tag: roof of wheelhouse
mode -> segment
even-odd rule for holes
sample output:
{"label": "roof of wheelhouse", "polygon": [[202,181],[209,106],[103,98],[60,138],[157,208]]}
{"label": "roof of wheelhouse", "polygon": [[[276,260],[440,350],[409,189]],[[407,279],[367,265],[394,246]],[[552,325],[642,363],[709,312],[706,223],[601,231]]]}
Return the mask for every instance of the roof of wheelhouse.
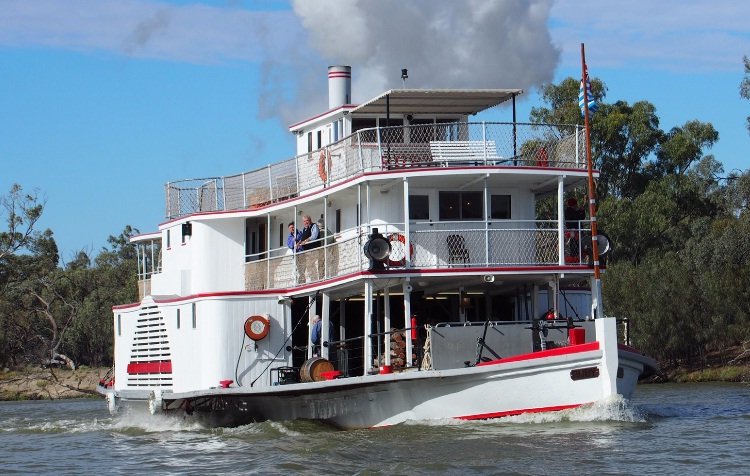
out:
{"label": "roof of wheelhouse", "polygon": [[494,106],[498,105],[523,93],[523,89],[392,89],[356,107],[349,112],[353,114],[374,114],[381,115],[386,114],[386,105],[390,114],[449,114],[472,115]]}

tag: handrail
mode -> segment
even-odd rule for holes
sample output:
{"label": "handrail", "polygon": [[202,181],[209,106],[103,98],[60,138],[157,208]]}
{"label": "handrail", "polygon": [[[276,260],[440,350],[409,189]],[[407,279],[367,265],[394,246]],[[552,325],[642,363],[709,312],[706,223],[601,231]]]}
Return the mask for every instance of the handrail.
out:
{"label": "handrail", "polygon": [[[565,266],[589,266],[587,251],[583,246],[586,233],[590,233],[590,222],[582,221],[579,228],[567,229],[575,239],[561,242],[557,230],[557,220],[493,220],[490,227],[485,221],[417,222],[409,224],[409,241],[413,254],[410,261],[393,260],[389,262],[388,270],[411,269],[437,269],[531,266],[560,266],[558,248],[564,246]],[[312,283],[360,272],[368,268],[369,262],[361,251],[370,233],[370,227],[360,226],[320,238],[321,246],[313,249],[294,253],[285,246],[246,255],[245,278],[247,290],[255,290],[289,288],[308,283]],[[404,233],[404,223],[378,224],[378,230],[384,237]]]}
{"label": "handrail", "polygon": [[[224,211],[257,208],[291,199],[303,193],[319,190],[343,180],[372,171],[392,170],[407,167],[451,167],[464,166],[468,163],[503,167],[526,166],[584,169],[584,161],[580,158],[578,126],[517,123],[455,123],[385,127],[359,130],[344,138],[323,148],[237,175],[180,180],[165,183],[167,219],[205,211]],[[434,160],[431,149],[450,143],[463,144],[446,159]],[[330,171],[325,163],[326,174],[319,174],[321,157],[330,157]],[[382,142],[389,145],[385,148],[381,147]],[[514,144],[520,139],[520,147]]]}

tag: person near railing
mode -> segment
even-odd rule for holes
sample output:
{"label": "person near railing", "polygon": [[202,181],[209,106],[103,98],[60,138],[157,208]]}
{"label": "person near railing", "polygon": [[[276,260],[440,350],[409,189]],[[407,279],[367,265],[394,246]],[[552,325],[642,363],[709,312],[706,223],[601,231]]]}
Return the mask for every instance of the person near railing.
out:
{"label": "person near railing", "polygon": [[287,240],[287,245],[291,252],[297,252],[302,251],[301,247],[297,242],[301,240],[302,230],[295,230],[295,225],[293,221],[288,224],[289,234]]}
{"label": "person near railing", "polygon": [[301,263],[302,267],[300,273],[300,281],[304,280],[307,281],[307,275],[313,281],[320,279],[321,275],[319,268],[320,260],[319,254],[317,248],[322,245],[319,239],[320,233],[320,229],[317,224],[312,221],[310,215],[303,215],[303,228],[301,232],[299,240],[296,241],[297,245],[302,249],[303,253],[298,256],[298,270]]}

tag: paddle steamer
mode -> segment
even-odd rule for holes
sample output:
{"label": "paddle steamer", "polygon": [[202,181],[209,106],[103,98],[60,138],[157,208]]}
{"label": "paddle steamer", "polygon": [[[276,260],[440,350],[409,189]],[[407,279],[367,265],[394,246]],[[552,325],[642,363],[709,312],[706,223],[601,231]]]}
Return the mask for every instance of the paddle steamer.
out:
{"label": "paddle steamer", "polygon": [[[114,371],[99,387],[114,413],[123,405],[148,405],[150,411],[191,415],[211,425],[235,425],[264,420],[315,419],[344,428],[378,427],[415,419],[481,419],[571,408],[619,395],[630,398],[639,376],[655,369],[655,362],[627,345],[627,325],[603,314],[593,287],[591,221],[575,207],[570,194],[587,183],[583,133],[577,126],[517,123],[514,108],[520,89],[392,89],[358,105],[351,103],[351,69],[346,66],[329,67],[329,110],[289,127],[297,146],[296,156],[236,175],[175,181],[166,184],[166,219],[155,232],[131,238],[138,250],[139,302],[114,307]],[[509,123],[471,122],[476,114],[499,105],[513,115]],[[305,245],[288,247],[290,223],[302,229],[307,216],[320,233],[308,233]],[[540,219],[539,202],[553,203],[548,219]],[[314,332],[320,332],[320,346],[310,343]],[[606,241],[598,241],[600,256],[606,252]]]}

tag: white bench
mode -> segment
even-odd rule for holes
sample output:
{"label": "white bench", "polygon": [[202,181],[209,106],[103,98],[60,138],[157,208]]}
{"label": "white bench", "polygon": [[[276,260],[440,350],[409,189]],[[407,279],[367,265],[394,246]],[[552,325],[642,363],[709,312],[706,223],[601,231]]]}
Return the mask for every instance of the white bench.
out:
{"label": "white bench", "polygon": [[504,159],[497,154],[495,141],[492,140],[488,141],[430,141],[430,150],[433,161],[440,162],[447,166],[449,162],[484,163],[486,158],[487,164],[493,164]]}

